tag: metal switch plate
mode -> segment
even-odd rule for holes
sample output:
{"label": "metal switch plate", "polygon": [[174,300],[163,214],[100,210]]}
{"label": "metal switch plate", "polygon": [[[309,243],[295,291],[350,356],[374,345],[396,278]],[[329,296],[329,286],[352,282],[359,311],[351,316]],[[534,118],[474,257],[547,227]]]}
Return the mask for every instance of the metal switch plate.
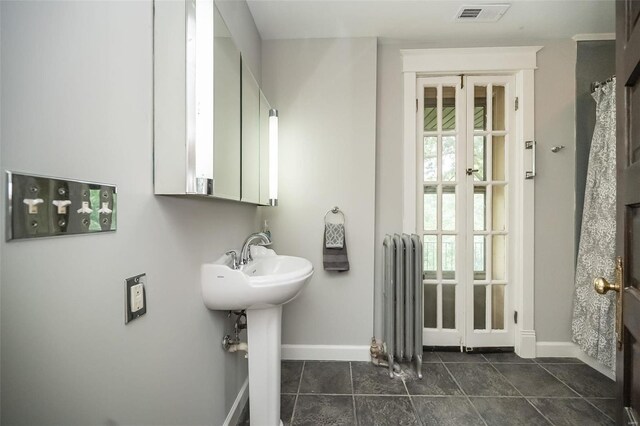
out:
{"label": "metal switch plate", "polygon": [[146,274],[142,274],[125,279],[125,324],[145,314],[147,309],[146,294],[146,290],[145,286],[146,282]]}
{"label": "metal switch plate", "polygon": [[66,235],[116,231],[117,190],[115,185],[104,184],[10,172],[6,172],[6,204],[7,208],[6,223],[6,240],[25,239]]}

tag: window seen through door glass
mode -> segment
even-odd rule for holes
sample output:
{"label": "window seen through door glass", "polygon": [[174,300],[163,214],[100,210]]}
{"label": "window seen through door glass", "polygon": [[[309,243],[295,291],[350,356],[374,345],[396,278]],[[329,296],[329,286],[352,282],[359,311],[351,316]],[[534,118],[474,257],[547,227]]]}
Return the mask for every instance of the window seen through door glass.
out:
{"label": "window seen through door glass", "polygon": [[504,314],[505,292],[505,285],[492,285],[492,326],[491,328],[495,330],[504,330]]}
{"label": "window seen through door glass", "polygon": [[423,243],[424,269],[424,279],[436,279],[437,263],[437,235],[425,235]]}
{"label": "window seen through door glass", "polygon": [[437,88],[433,87],[425,87],[424,92],[424,110],[423,114],[424,124],[424,131],[438,131],[437,124],[438,113],[437,108]]}
{"label": "window seen through door glass", "polygon": [[449,231],[454,231],[456,228],[456,186],[443,186],[442,191],[442,230]]}
{"label": "window seen through door glass", "polygon": [[473,307],[474,329],[477,330],[486,328],[486,285],[474,285],[473,292]]}
{"label": "window seen through door glass", "polygon": [[492,179],[495,181],[505,181],[505,137],[493,135],[492,140]]}
{"label": "window seen through door glass", "polygon": [[437,328],[437,284],[424,284],[424,328]]}
{"label": "window seen through door glass", "polygon": [[492,113],[493,117],[492,124],[493,130],[500,131],[505,130],[505,86],[493,86],[492,89],[493,92],[492,97]]}
{"label": "window seen through door glass", "polygon": [[473,140],[474,144],[473,149],[473,169],[479,171],[473,172],[474,180],[477,181],[486,181],[486,136],[474,136]]}
{"label": "window seen through door glass", "polygon": [[487,101],[486,103],[487,88],[484,86],[475,86],[474,91],[474,130],[487,130]]}
{"label": "window seen through door glass", "polygon": [[443,95],[442,104],[442,131],[456,130],[456,99],[455,97],[456,93],[455,87],[443,87],[442,90]]}
{"label": "window seen through door glass", "polygon": [[442,136],[442,180],[447,181],[454,181],[456,178],[456,136]]}
{"label": "window seen through door glass", "polygon": [[437,180],[437,144],[438,138],[435,136],[424,136],[424,181],[433,181]]}
{"label": "window seen through door glass", "polygon": [[424,207],[424,231],[435,231],[437,228],[437,192],[436,186],[429,185],[424,187]]}
{"label": "window seen through door glass", "polygon": [[442,235],[442,269],[443,279],[455,279],[456,251],[456,235]]}
{"label": "window seen through door glass", "polygon": [[455,295],[456,285],[452,284],[442,285],[442,327],[445,329],[455,329]]}
{"label": "window seen through door glass", "polygon": [[474,186],[474,231],[481,231],[486,230],[486,215],[485,211],[486,207],[486,186]]}

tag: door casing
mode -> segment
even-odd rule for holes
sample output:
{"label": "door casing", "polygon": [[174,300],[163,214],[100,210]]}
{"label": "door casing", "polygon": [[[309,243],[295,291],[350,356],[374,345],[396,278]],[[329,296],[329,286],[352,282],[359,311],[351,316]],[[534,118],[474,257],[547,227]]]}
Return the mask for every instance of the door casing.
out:
{"label": "door casing", "polygon": [[416,157],[417,127],[415,110],[418,97],[416,79],[423,75],[487,74],[512,74],[515,78],[515,94],[518,98],[518,109],[515,114],[516,124],[514,171],[512,186],[515,205],[514,220],[512,226],[513,240],[518,242],[512,251],[515,260],[513,280],[514,309],[518,312],[518,321],[515,325],[515,351],[520,357],[533,358],[536,354],[536,335],[534,325],[534,185],[535,179],[524,180],[524,171],[531,166],[531,150],[525,152],[524,143],[528,140],[535,140],[534,129],[534,73],[537,53],[542,46],[445,49],[401,49],[403,68],[403,232],[414,233],[418,213],[417,202],[417,164]]}

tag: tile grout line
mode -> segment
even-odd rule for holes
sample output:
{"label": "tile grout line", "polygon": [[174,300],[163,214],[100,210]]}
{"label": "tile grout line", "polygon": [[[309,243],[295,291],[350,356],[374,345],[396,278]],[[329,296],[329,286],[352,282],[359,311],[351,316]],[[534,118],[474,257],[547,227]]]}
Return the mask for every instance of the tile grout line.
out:
{"label": "tile grout line", "polygon": [[301,393],[298,395],[303,396],[343,396],[341,397],[353,395],[358,396],[379,397],[377,396],[392,397],[405,397],[408,395],[398,394],[361,394],[341,393]]}
{"label": "tile grout line", "polygon": [[[540,365],[541,367],[551,375],[562,383],[564,384],[577,394],[583,400],[588,404],[594,407],[598,411],[604,415],[607,418],[615,422],[615,419],[611,419],[611,417],[605,413],[599,408],[595,405],[591,403],[588,399],[576,390],[570,386],[569,385],[569,384],[559,378],[546,368],[542,365]],[[559,364],[562,365],[568,365],[566,364]]]}
{"label": "tile grout line", "polygon": [[[615,424],[615,419],[613,419],[606,413],[602,410],[596,405],[592,403],[592,402],[585,398],[583,398],[586,402],[595,408],[609,419],[613,421]],[[611,399],[609,398],[600,398],[603,399]]]}
{"label": "tile grout line", "polygon": [[353,409],[355,425],[357,426],[358,424],[357,412],[356,408],[355,395],[354,383],[353,379],[352,364],[350,360],[349,362],[350,378],[351,388],[351,392]]}
{"label": "tile grout line", "polygon": [[524,395],[512,382],[493,365],[493,363],[489,363],[493,369],[509,383],[527,403],[533,407],[549,424],[554,425],[556,425],[548,418],[526,397]]}
{"label": "tile grout line", "polygon": [[302,379],[303,374],[304,372],[304,368],[306,364],[306,360],[304,360],[302,366],[299,381],[295,396],[294,405],[290,421],[290,425],[293,425],[294,423],[295,414],[297,406],[299,394],[300,394],[300,390]]}
{"label": "tile grout line", "polygon": [[479,417],[481,421],[486,425],[484,426],[488,426],[488,424],[484,418],[473,404],[470,399],[466,392],[455,377],[451,372],[447,366],[446,363],[443,362],[444,367],[449,374],[450,376],[459,388],[468,402]]}
{"label": "tile grout line", "polygon": [[[443,394],[436,394],[438,395],[430,394],[411,395],[397,394],[378,394],[380,393],[370,394],[364,393],[362,394],[355,394],[356,396],[369,397],[380,397],[403,398],[409,396],[436,398],[464,398],[467,396],[461,394],[457,395]],[[557,399],[584,399],[580,396],[567,397],[555,396],[522,396],[514,395],[516,396],[493,395],[471,395],[471,397],[481,399],[490,399],[488,398],[503,399],[530,398]],[[320,393],[299,393],[300,396],[348,396],[352,394]],[[609,398],[597,397],[596,399],[610,400],[615,398]],[[297,394],[286,393],[282,395],[289,395],[294,396]]]}
{"label": "tile grout line", "polygon": [[414,412],[414,415],[418,423],[418,424],[423,425],[422,419],[421,418],[415,406],[414,402],[406,384],[404,377],[399,377],[402,381],[406,391],[409,398],[409,401]]}
{"label": "tile grout line", "polygon": [[307,361],[305,360],[302,365],[299,381],[298,386],[296,392],[296,394],[300,394],[300,391],[302,379],[304,372],[304,371],[306,364]]}
{"label": "tile grout line", "polygon": [[541,368],[551,375],[551,376],[555,378],[566,386],[579,396],[579,398],[584,399],[585,399],[585,397],[575,389],[572,387],[566,382],[558,377],[549,370],[543,365],[539,364]]}

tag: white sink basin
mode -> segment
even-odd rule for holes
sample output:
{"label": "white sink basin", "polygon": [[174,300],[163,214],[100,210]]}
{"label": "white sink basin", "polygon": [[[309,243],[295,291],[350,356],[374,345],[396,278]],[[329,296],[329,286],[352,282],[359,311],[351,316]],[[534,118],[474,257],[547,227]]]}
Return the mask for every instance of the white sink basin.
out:
{"label": "white sink basin", "polygon": [[294,299],[300,292],[313,274],[313,265],[306,259],[298,257],[277,255],[273,253],[259,257],[238,269],[233,269],[227,265],[228,258],[224,256],[213,263],[203,264],[201,268],[201,283],[204,302],[209,309],[220,310],[264,309],[284,304]]}
{"label": "white sink basin", "polygon": [[313,273],[313,266],[308,260],[298,257],[276,255],[274,251],[261,247],[251,247],[254,260],[239,269],[230,268],[230,257],[225,255],[215,262],[201,265],[201,284],[204,303],[211,310],[246,310],[247,320],[247,338],[249,358],[249,394],[251,423],[267,426],[283,426],[280,417],[281,328],[282,312],[282,305],[294,299],[309,281]]}

